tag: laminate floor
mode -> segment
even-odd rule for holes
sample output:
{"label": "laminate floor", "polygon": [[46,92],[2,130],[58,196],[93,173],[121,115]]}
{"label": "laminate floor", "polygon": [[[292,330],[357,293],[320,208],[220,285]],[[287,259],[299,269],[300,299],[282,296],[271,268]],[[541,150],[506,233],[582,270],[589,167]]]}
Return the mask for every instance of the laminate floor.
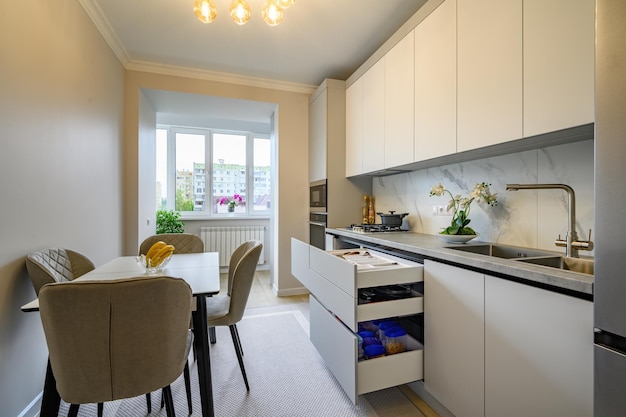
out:
{"label": "laminate floor", "polygon": [[[297,309],[301,311],[308,320],[309,316],[308,308],[309,296],[308,294],[289,296],[283,296],[279,297],[274,294],[270,281],[270,272],[267,270],[258,270],[255,275],[249,298],[247,304],[247,310],[265,307],[272,307],[279,310],[283,307],[290,310]],[[227,288],[227,281],[228,277],[226,273],[221,273],[221,290],[220,294],[225,293]]]}

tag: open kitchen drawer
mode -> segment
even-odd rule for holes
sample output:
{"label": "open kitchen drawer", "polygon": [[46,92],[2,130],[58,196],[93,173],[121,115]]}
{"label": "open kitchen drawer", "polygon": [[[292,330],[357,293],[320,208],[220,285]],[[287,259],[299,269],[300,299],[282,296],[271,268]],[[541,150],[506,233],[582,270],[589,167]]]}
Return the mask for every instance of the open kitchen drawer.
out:
{"label": "open kitchen drawer", "polygon": [[359,395],[423,379],[423,346],[411,337],[407,343],[408,351],[373,359],[358,361],[358,344],[356,335],[349,330],[342,322],[319,303],[314,296],[310,296],[310,339],[325,362],[352,402],[356,404]]}
{"label": "open kitchen drawer", "polygon": [[309,246],[309,282],[308,288],[324,307],[340,318],[343,323],[355,333],[358,328],[358,322],[381,318],[423,313],[423,297],[421,293],[411,290],[411,294],[405,298],[359,304],[359,290],[368,288],[385,287],[418,283],[423,281],[423,265],[389,255],[370,250],[360,249],[325,251]]}
{"label": "open kitchen drawer", "polygon": [[386,254],[367,249],[348,249],[328,251],[324,251],[310,245],[309,262],[310,269],[332,282],[339,288],[356,299],[358,289],[394,284],[410,283],[423,280],[423,265]]}
{"label": "open kitchen drawer", "polygon": [[[310,339],[332,372],[351,400],[356,403],[358,395],[423,379],[423,346],[411,336],[406,343],[408,351],[373,359],[358,361],[358,343],[356,334],[358,323],[379,319],[415,316],[423,312],[423,296],[418,290],[423,280],[423,265],[386,254],[364,249],[351,249],[331,251],[324,251],[292,238],[292,274],[310,290]],[[394,286],[401,286],[412,289],[401,298],[394,297],[359,302],[359,291],[387,289]]]}

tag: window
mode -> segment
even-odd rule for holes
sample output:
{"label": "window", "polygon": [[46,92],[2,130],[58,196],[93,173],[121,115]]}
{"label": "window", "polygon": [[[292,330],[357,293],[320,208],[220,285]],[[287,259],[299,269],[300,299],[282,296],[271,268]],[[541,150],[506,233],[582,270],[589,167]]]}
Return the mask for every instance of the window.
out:
{"label": "window", "polygon": [[246,132],[225,132],[207,129],[186,129],[170,127],[157,129],[157,209],[174,209],[188,215],[246,215],[267,213],[270,208],[271,184],[271,159],[269,135]]}

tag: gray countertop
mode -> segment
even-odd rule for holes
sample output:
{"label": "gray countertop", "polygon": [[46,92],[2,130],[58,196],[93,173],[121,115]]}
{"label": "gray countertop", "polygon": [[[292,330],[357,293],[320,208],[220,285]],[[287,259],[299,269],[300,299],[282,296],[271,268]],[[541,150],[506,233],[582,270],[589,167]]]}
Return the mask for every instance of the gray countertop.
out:
{"label": "gray countertop", "polygon": [[[346,229],[338,228],[334,229],[328,228],[326,232],[334,235],[347,237],[352,239],[384,246],[467,267],[502,276],[507,276],[515,279],[576,293],[585,294],[589,296],[593,295],[593,287],[594,277],[590,275],[547,267],[530,264],[523,262],[454,250],[448,247],[455,245],[444,242],[439,236],[407,232],[369,233],[356,233]],[[483,244],[488,242],[473,241],[463,245]]]}

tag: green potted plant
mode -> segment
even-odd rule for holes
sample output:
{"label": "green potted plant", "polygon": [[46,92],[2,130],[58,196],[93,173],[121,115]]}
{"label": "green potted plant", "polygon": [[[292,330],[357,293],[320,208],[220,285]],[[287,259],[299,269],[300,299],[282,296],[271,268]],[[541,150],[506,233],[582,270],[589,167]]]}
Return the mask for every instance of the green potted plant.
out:
{"label": "green potted plant", "polygon": [[184,223],[180,219],[181,213],[173,210],[158,210],[156,213],[156,234],[171,233],[184,233]]}

